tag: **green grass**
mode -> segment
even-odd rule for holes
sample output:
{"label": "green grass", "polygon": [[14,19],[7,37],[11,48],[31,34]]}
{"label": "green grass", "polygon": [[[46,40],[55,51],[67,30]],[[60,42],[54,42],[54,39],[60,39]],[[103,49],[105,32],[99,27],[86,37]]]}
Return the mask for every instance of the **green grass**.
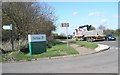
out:
{"label": "green grass", "polygon": [[120,35],[116,35],[118,36],[115,36],[118,41],[120,41]]}
{"label": "green grass", "polygon": [[53,46],[53,47],[48,49],[47,52],[39,55],[41,57],[48,57],[61,56],[69,55],[74,54],[78,54],[78,53],[75,49],[70,46],[68,46],[68,50],[66,44],[61,44],[59,45]]}
{"label": "green grass", "polygon": [[66,44],[58,44],[56,45],[51,48],[47,48],[47,52],[40,54],[35,54],[31,56],[28,55],[30,54],[26,54],[18,51],[16,51],[8,53],[4,56],[3,57],[3,61],[10,61],[14,60],[17,61],[22,60],[26,60],[31,61],[31,59],[43,58],[44,57],[49,57],[62,56],[69,55],[78,54],[78,53],[75,49],[70,46],[68,46],[68,50]]}
{"label": "green grass", "polygon": [[117,39],[120,40],[120,36],[118,36]]}
{"label": "green grass", "polygon": [[68,42],[73,43],[74,43],[82,47],[93,49],[95,49],[97,46],[97,44],[93,42],[81,41],[77,41],[73,40]]}

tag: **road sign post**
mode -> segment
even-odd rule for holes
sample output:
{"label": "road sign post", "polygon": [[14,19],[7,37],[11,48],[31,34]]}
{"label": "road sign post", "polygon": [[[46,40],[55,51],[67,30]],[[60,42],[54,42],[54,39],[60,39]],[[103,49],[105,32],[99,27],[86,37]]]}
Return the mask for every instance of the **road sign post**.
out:
{"label": "road sign post", "polygon": [[14,50],[14,46],[13,37],[13,31],[11,29],[10,32],[11,39],[10,42],[11,40],[12,50]]}
{"label": "road sign post", "polygon": [[11,46],[12,44],[11,48],[13,51],[14,47],[13,37],[12,24],[8,25],[3,25],[3,29],[6,30],[10,30],[10,36]]}
{"label": "road sign post", "polygon": [[67,39],[67,49],[68,47],[68,31],[69,23],[61,23],[62,28],[63,27],[66,27]]}

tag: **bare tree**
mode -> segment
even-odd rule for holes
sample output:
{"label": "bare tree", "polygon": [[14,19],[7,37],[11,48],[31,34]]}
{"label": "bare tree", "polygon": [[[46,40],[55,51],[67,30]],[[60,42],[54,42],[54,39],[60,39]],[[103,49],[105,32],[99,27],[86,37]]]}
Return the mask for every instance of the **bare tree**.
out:
{"label": "bare tree", "polygon": [[[40,3],[26,2],[15,2],[9,3],[11,2],[7,2],[3,3],[3,9],[2,7],[3,13],[4,16],[3,17],[4,19],[3,24],[10,23],[12,23],[14,27],[15,35],[15,37],[19,36],[19,38],[24,38],[28,35],[27,34],[31,33],[32,34],[36,34],[43,33],[48,35],[46,36],[50,36],[51,35],[51,31],[55,30],[55,22],[57,19],[54,14],[54,9],[48,5],[44,3]],[[5,17],[8,17],[7,20]]]}
{"label": "bare tree", "polygon": [[104,30],[106,29],[105,26],[101,25],[97,28],[99,29]]}

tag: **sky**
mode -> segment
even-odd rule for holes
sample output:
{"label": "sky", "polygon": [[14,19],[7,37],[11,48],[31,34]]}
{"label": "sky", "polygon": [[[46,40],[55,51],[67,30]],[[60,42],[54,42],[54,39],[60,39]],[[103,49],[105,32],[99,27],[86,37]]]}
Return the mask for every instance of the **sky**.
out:
{"label": "sky", "polygon": [[71,34],[72,35],[75,30],[76,29],[80,26],[87,25],[91,25],[97,28],[98,26],[102,25],[106,27],[106,28],[113,29],[117,29],[118,27],[118,2],[47,2],[48,5],[52,6],[55,10],[55,15],[56,15],[58,19],[56,23],[57,29],[55,32],[59,34],[64,34],[62,33],[66,34],[66,28],[61,27],[61,23],[69,23],[68,34]]}

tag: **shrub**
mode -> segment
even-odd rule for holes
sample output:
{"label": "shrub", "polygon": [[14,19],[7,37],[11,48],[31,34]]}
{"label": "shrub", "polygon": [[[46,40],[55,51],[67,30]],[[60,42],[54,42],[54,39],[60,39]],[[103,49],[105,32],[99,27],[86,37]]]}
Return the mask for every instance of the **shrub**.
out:
{"label": "shrub", "polygon": [[[55,39],[67,39],[67,37],[65,36],[57,35],[59,36],[54,36]],[[71,39],[72,37],[73,36],[68,36],[68,39]]]}
{"label": "shrub", "polygon": [[29,53],[29,47],[27,43],[26,45],[21,47],[20,50],[22,52],[27,53],[25,54]]}
{"label": "shrub", "polygon": [[58,44],[60,44],[60,42],[56,40],[48,40],[47,43],[47,48],[52,48],[52,46],[54,46]]}

